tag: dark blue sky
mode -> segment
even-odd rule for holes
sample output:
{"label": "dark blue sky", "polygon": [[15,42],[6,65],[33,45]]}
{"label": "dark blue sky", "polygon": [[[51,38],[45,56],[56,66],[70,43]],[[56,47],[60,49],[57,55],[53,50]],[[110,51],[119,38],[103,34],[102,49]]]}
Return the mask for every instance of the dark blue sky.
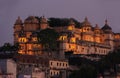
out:
{"label": "dark blue sky", "polygon": [[71,17],[76,19],[81,22],[83,21],[86,16],[87,16],[92,25],[95,26],[95,24],[98,24],[101,28],[104,24],[105,19],[108,19],[108,22],[111,27],[112,27],[114,32],[120,32],[120,0],[0,0],[0,45],[5,44],[3,43],[8,42],[12,43],[13,41],[13,27],[14,23],[18,16],[20,16],[22,19],[23,20],[29,16],[31,15],[40,16],[45,15],[47,18],[52,17],[64,17],[69,18]]}

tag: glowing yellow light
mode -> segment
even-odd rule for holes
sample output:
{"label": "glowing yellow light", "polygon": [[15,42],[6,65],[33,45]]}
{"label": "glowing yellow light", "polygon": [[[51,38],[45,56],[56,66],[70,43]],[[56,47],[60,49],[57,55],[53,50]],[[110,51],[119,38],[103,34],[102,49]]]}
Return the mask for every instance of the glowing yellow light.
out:
{"label": "glowing yellow light", "polygon": [[19,38],[18,41],[21,42],[27,42],[27,39],[22,37],[23,38]]}
{"label": "glowing yellow light", "polygon": [[95,41],[99,43],[100,43],[100,38],[98,37],[94,39],[96,40]]}
{"label": "glowing yellow light", "polygon": [[29,52],[28,54],[30,55],[34,55],[33,52]]}
{"label": "glowing yellow light", "polygon": [[33,37],[35,38],[32,38],[33,41],[37,41],[37,37]]}
{"label": "glowing yellow light", "polygon": [[75,45],[73,45],[72,44],[71,49],[75,49]]}
{"label": "glowing yellow light", "polygon": [[76,49],[76,45],[70,45],[70,50],[75,50]]}
{"label": "glowing yellow light", "polygon": [[74,42],[75,44],[76,40],[75,38],[71,38],[71,42]]}
{"label": "glowing yellow light", "polygon": [[60,40],[62,41],[67,39],[67,36],[60,36],[59,39]]}
{"label": "glowing yellow light", "polygon": [[68,30],[73,30],[73,26],[68,26]]}
{"label": "glowing yellow light", "polygon": [[17,52],[20,54],[25,54],[25,52],[21,51]]}

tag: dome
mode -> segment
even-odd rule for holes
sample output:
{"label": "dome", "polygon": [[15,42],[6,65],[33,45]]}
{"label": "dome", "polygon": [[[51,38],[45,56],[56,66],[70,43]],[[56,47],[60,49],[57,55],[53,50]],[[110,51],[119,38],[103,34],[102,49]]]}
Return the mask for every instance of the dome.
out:
{"label": "dome", "polygon": [[33,16],[29,16],[27,19],[26,18],[24,23],[39,23],[38,19],[37,19]]}
{"label": "dome", "polygon": [[75,25],[75,22],[71,19],[70,18],[69,25]]}
{"label": "dome", "polygon": [[91,24],[88,20],[86,16],[85,19],[83,23],[82,22],[82,26],[91,26]]}
{"label": "dome", "polygon": [[15,23],[16,24],[20,24],[21,26],[22,23],[22,21],[19,15]]}
{"label": "dome", "polygon": [[107,20],[105,20],[105,24],[102,28],[102,30],[112,30],[112,28],[108,25]]}
{"label": "dome", "polygon": [[48,23],[46,18],[43,16],[42,15],[40,22],[42,24],[47,24]]}
{"label": "dome", "polygon": [[102,30],[112,30],[112,28],[110,26],[106,25],[105,24],[102,28]]}

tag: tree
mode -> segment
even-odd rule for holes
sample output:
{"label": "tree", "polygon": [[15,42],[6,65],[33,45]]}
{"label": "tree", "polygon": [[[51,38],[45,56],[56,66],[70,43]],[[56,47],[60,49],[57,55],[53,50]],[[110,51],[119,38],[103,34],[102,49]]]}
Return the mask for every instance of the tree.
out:
{"label": "tree", "polygon": [[94,66],[90,65],[88,65],[84,64],[80,66],[79,70],[75,71],[71,74],[69,78],[97,78],[97,72]]}
{"label": "tree", "polygon": [[120,50],[117,50],[109,53],[100,60],[98,66],[99,69],[98,69],[100,73],[104,75],[103,72],[107,70],[108,71],[112,71],[109,69],[111,69],[115,70],[111,72],[116,73],[117,71],[117,64],[120,64]]}
{"label": "tree", "polygon": [[120,50],[115,51],[111,52],[110,53],[105,56],[105,57],[100,60],[100,61],[102,64],[102,65],[110,67],[111,66],[115,64],[120,64],[120,51],[119,53]]}
{"label": "tree", "polygon": [[65,18],[49,18],[49,21],[48,22],[51,27],[62,26],[67,26],[69,22],[69,19]]}
{"label": "tree", "polygon": [[42,30],[36,34],[38,34],[38,41],[41,45],[42,43],[43,48],[46,50],[53,51],[57,49],[57,39],[59,38],[59,34],[53,29],[48,28],[43,30]]}
{"label": "tree", "polygon": [[62,26],[68,26],[71,19],[75,22],[76,26],[76,27],[80,27],[81,23],[80,25],[80,21],[79,23],[76,19],[72,18],[52,18],[54,17],[48,19],[50,20],[48,22],[51,27]]}
{"label": "tree", "polygon": [[16,55],[17,54],[20,47],[19,44],[16,44],[12,45],[9,43],[5,43],[4,45],[0,47],[0,58],[13,58],[15,54]]}
{"label": "tree", "polygon": [[69,19],[73,20],[73,23],[74,21],[76,25],[74,25],[78,28],[80,28],[81,24],[81,23],[76,20],[77,19],[71,18]]}
{"label": "tree", "polygon": [[14,52],[19,50],[20,47],[18,43],[17,43],[13,45],[12,45],[9,43],[5,43],[4,45],[0,47],[0,52],[7,52],[5,51],[13,52],[14,50]]}

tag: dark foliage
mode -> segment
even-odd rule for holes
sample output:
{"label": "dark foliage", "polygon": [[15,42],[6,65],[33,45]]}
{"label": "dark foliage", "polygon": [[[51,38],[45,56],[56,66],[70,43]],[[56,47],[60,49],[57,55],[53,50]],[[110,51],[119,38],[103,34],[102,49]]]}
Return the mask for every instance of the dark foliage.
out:
{"label": "dark foliage", "polygon": [[54,50],[57,49],[57,39],[59,38],[59,34],[53,29],[48,29],[50,28],[42,30],[36,34],[38,34],[38,39],[40,44],[41,43],[43,45],[44,49]]}
{"label": "dark foliage", "polygon": [[4,52],[8,51],[8,52],[12,51],[16,51],[19,50],[20,47],[18,43],[14,44],[16,45],[12,45],[9,43],[5,43],[4,45],[0,47],[0,52]]}
{"label": "dark foliage", "polygon": [[70,78],[97,78],[97,72],[94,66],[87,64],[82,64],[79,69],[79,70],[73,72],[70,76]]}
{"label": "dark foliage", "polygon": [[117,67],[114,67],[118,64],[120,64],[120,50],[116,50],[116,51],[111,52],[108,54],[103,58],[99,61],[99,66],[100,70],[105,71],[105,70],[109,70],[110,68],[114,68],[112,69],[117,70],[115,68]]}
{"label": "dark foliage", "polygon": [[49,18],[49,21],[48,22],[51,27],[62,26],[68,26],[69,20],[70,19],[64,18]]}
{"label": "dark foliage", "polygon": [[[79,28],[81,25],[82,24],[75,19],[73,18],[60,18],[50,17],[52,18],[48,18],[48,22],[50,27],[55,27],[64,26],[68,26],[71,19],[72,20],[73,20],[74,23],[75,21],[75,27]],[[37,18],[40,24],[41,18],[41,17],[35,16],[36,20]]]}
{"label": "dark foliage", "polygon": [[14,44],[16,45],[12,45],[9,43],[5,43],[4,45],[0,47],[0,59],[2,59],[6,58],[4,59],[9,58],[13,58],[14,55],[18,54],[18,51],[20,47],[18,43]]}
{"label": "dark foliage", "polygon": [[[120,64],[120,50],[116,50],[112,52],[111,52],[105,56],[100,59],[102,60],[97,61],[93,61],[83,58],[79,57],[78,59],[78,57],[72,58],[69,59],[70,64],[73,65],[78,66],[81,68],[77,71],[74,71],[70,76],[70,78],[90,78],[96,78],[97,75],[100,74],[103,76],[104,76],[104,72],[106,71],[113,72],[114,75],[118,70],[118,69],[117,65]],[[95,75],[94,76],[94,77],[93,76],[92,77],[93,71]],[[113,71],[111,71],[112,68]],[[90,73],[91,70],[92,73]],[[96,74],[95,72],[96,70]],[[83,66],[84,65],[86,66]],[[85,67],[87,68],[84,68]],[[94,68],[94,71],[93,70]]]}
{"label": "dark foliage", "polygon": [[51,27],[62,26],[68,26],[71,19],[72,20],[74,21],[76,25],[74,26],[79,27],[80,27],[80,22],[79,22],[73,18],[49,18],[49,21],[48,22]]}

